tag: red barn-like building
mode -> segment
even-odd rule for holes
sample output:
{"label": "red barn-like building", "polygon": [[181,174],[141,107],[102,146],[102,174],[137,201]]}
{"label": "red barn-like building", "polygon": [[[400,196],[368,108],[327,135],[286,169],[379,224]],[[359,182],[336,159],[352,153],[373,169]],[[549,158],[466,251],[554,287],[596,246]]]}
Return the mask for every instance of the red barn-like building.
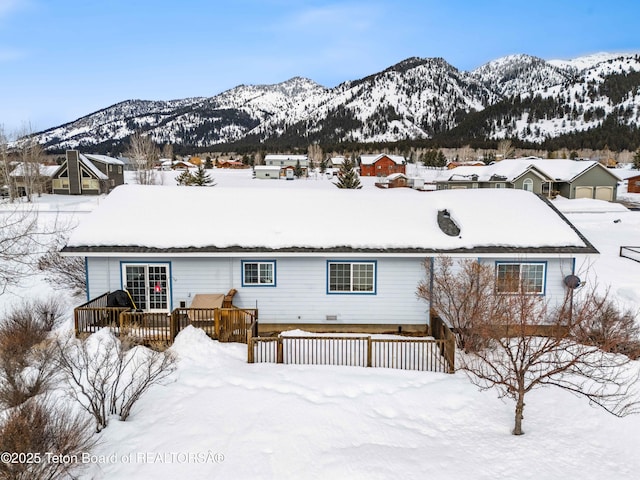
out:
{"label": "red barn-like building", "polygon": [[396,173],[406,174],[405,162],[404,156],[383,154],[375,154],[371,155],[360,155],[360,176],[371,176],[384,177]]}

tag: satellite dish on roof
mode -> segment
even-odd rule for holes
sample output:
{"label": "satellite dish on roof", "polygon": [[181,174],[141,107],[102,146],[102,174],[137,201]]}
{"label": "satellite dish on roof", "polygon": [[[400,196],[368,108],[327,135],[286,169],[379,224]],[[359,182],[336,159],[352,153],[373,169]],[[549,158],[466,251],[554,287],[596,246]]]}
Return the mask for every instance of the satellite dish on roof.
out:
{"label": "satellite dish on roof", "polygon": [[581,284],[581,281],[579,277],[575,275],[572,274],[565,277],[564,280],[565,285],[569,288],[572,289],[578,288]]}

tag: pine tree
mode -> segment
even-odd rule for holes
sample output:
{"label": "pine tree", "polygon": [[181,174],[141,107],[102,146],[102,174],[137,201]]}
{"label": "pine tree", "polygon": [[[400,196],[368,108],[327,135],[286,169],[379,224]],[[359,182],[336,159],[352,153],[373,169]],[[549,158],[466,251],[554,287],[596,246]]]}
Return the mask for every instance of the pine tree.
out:
{"label": "pine tree", "polygon": [[360,181],[353,162],[349,157],[345,157],[343,162],[338,173],[338,182],[334,183],[338,188],[345,189],[358,189],[362,188]]}
{"label": "pine tree", "polygon": [[215,186],[214,180],[210,176],[202,164],[197,167],[196,172],[192,173],[187,170],[183,171],[176,179],[178,185],[183,186]]}
{"label": "pine tree", "polygon": [[181,174],[176,177],[176,179],[177,185],[182,186],[187,186],[191,185],[192,179],[193,179],[191,174],[188,170],[184,170]]}
{"label": "pine tree", "polygon": [[634,158],[633,165],[634,169],[640,169],[640,147],[636,152],[634,156]]}
{"label": "pine tree", "polygon": [[299,160],[297,160],[294,169],[294,175],[296,178],[300,178],[303,174],[303,171]]}
{"label": "pine tree", "polygon": [[198,186],[215,186],[214,180],[211,177],[202,164],[198,166],[198,167],[195,173],[191,174],[192,178],[191,185]]}
{"label": "pine tree", "polygon": [[324,174],[327,168],[327,160],[323,158],[320,163],[319,167],[320,171],[320,173]]}

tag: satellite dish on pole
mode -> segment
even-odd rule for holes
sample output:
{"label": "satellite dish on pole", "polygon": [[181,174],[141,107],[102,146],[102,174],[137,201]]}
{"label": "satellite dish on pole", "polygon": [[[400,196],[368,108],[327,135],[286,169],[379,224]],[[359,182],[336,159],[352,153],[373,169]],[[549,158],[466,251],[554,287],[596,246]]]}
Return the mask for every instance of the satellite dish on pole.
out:
{"label": "satellite dish on pole", "polygon": [[565,285],[569,288],[572,289],[578,288],[581,284],[581,281],[579,277],[575,275],[572,274],[565,277],[564,280]]}

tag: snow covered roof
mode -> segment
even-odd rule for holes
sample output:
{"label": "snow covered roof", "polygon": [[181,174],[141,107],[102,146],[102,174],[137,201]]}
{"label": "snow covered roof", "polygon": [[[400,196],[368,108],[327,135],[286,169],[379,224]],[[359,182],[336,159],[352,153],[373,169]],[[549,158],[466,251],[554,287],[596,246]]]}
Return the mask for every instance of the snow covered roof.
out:
{"label": "snow covered roof", "polygon": [[[420,193],[407,189],[394,189],[389,191],[336,189],[330,190],[268,188],[256,190],[251,189],[124,185],[118,187],[75,229],[63,251],[87,255],[124,254],[230,255],[234,254],[286,252],[301,254],[379,253],[384,254],[467,253],[502,253],[519,254],[552,253],[556,255],[575,253],[597,253],[590,243],[547,201],[531,193],[519,190],[482,189]],[[462,232],[456,237],[447,236],[437,225],[438,212],[446,209]],[[203,213],[200,209],[185,210],[183,205],[224,205],[224,211]],[[273,204],[284,207],[274,212]],[[355,205],[367,205],[367,208],[355,209]]]}
{"label": "snow covered roof", "polygon": [[98,179],[107,180],[108,176],[97,168],[84,154],[79,154],[79,158],[81,163],[95,175]]}
{"label": "snow covered roof", "polygon": [[281,167],[278,165],[257,165],[253,167],[255,168],[254,169],[258,171],[280,171]]}
{"label": "snow covered roof", "polygon": [[405,174],[401,173],[394,173],[387,176],[386,179],[390,181],[399,178],[403,178],[408,179],[408,178]]}
{"label": "snow covered roof", "polygon": [[456,180],[470,180],[473,175],[478,175],[477,181],[489,181],[502,177],[504,181],[512,182],[531,169],[537,174],[552,181],[570,182],[591,168],[605,168],[614,178],[620,178],[596,161],[582,161],[559,159],[542,159],[535,157],[528,157],[515,159],[506,159],[487,166],[461,166],[442,172],[439,177],[439,181]]}
{"label": "snow covered roof", "polygon": [[265,156],[265,161],[270,160],[307,160],[307,155],[284,154],[268,154],[266,155]]}
{"label": "snow covered roof", "polygon": [[360,156],[360,160],[362,165],[372,165],[376,163],[380,159],[383,157],[387,157],[395,163],[399,165],[405,163],[405,157],[397,155],[381,154],[365,154]]}
{"label": "snow covered roof", "polygon": [[93,161],[97,161],[108,164],[120,165],[124,165],[123,161],[115,158],[104,155],[92,154],[83,154],[85,157]]}
{"label": "snow covered roof", "polygon": [[[37,169],[37,173],[41,176],[51,177],[59,169],[59,165],[53,165],[33,164],[29,164],[26,169],[27,172],[31,172],[36,173],[36,167]],[[14,169],[10,173],[11,177],[25,177],[25,165],[21,162],[16,165]]]}

